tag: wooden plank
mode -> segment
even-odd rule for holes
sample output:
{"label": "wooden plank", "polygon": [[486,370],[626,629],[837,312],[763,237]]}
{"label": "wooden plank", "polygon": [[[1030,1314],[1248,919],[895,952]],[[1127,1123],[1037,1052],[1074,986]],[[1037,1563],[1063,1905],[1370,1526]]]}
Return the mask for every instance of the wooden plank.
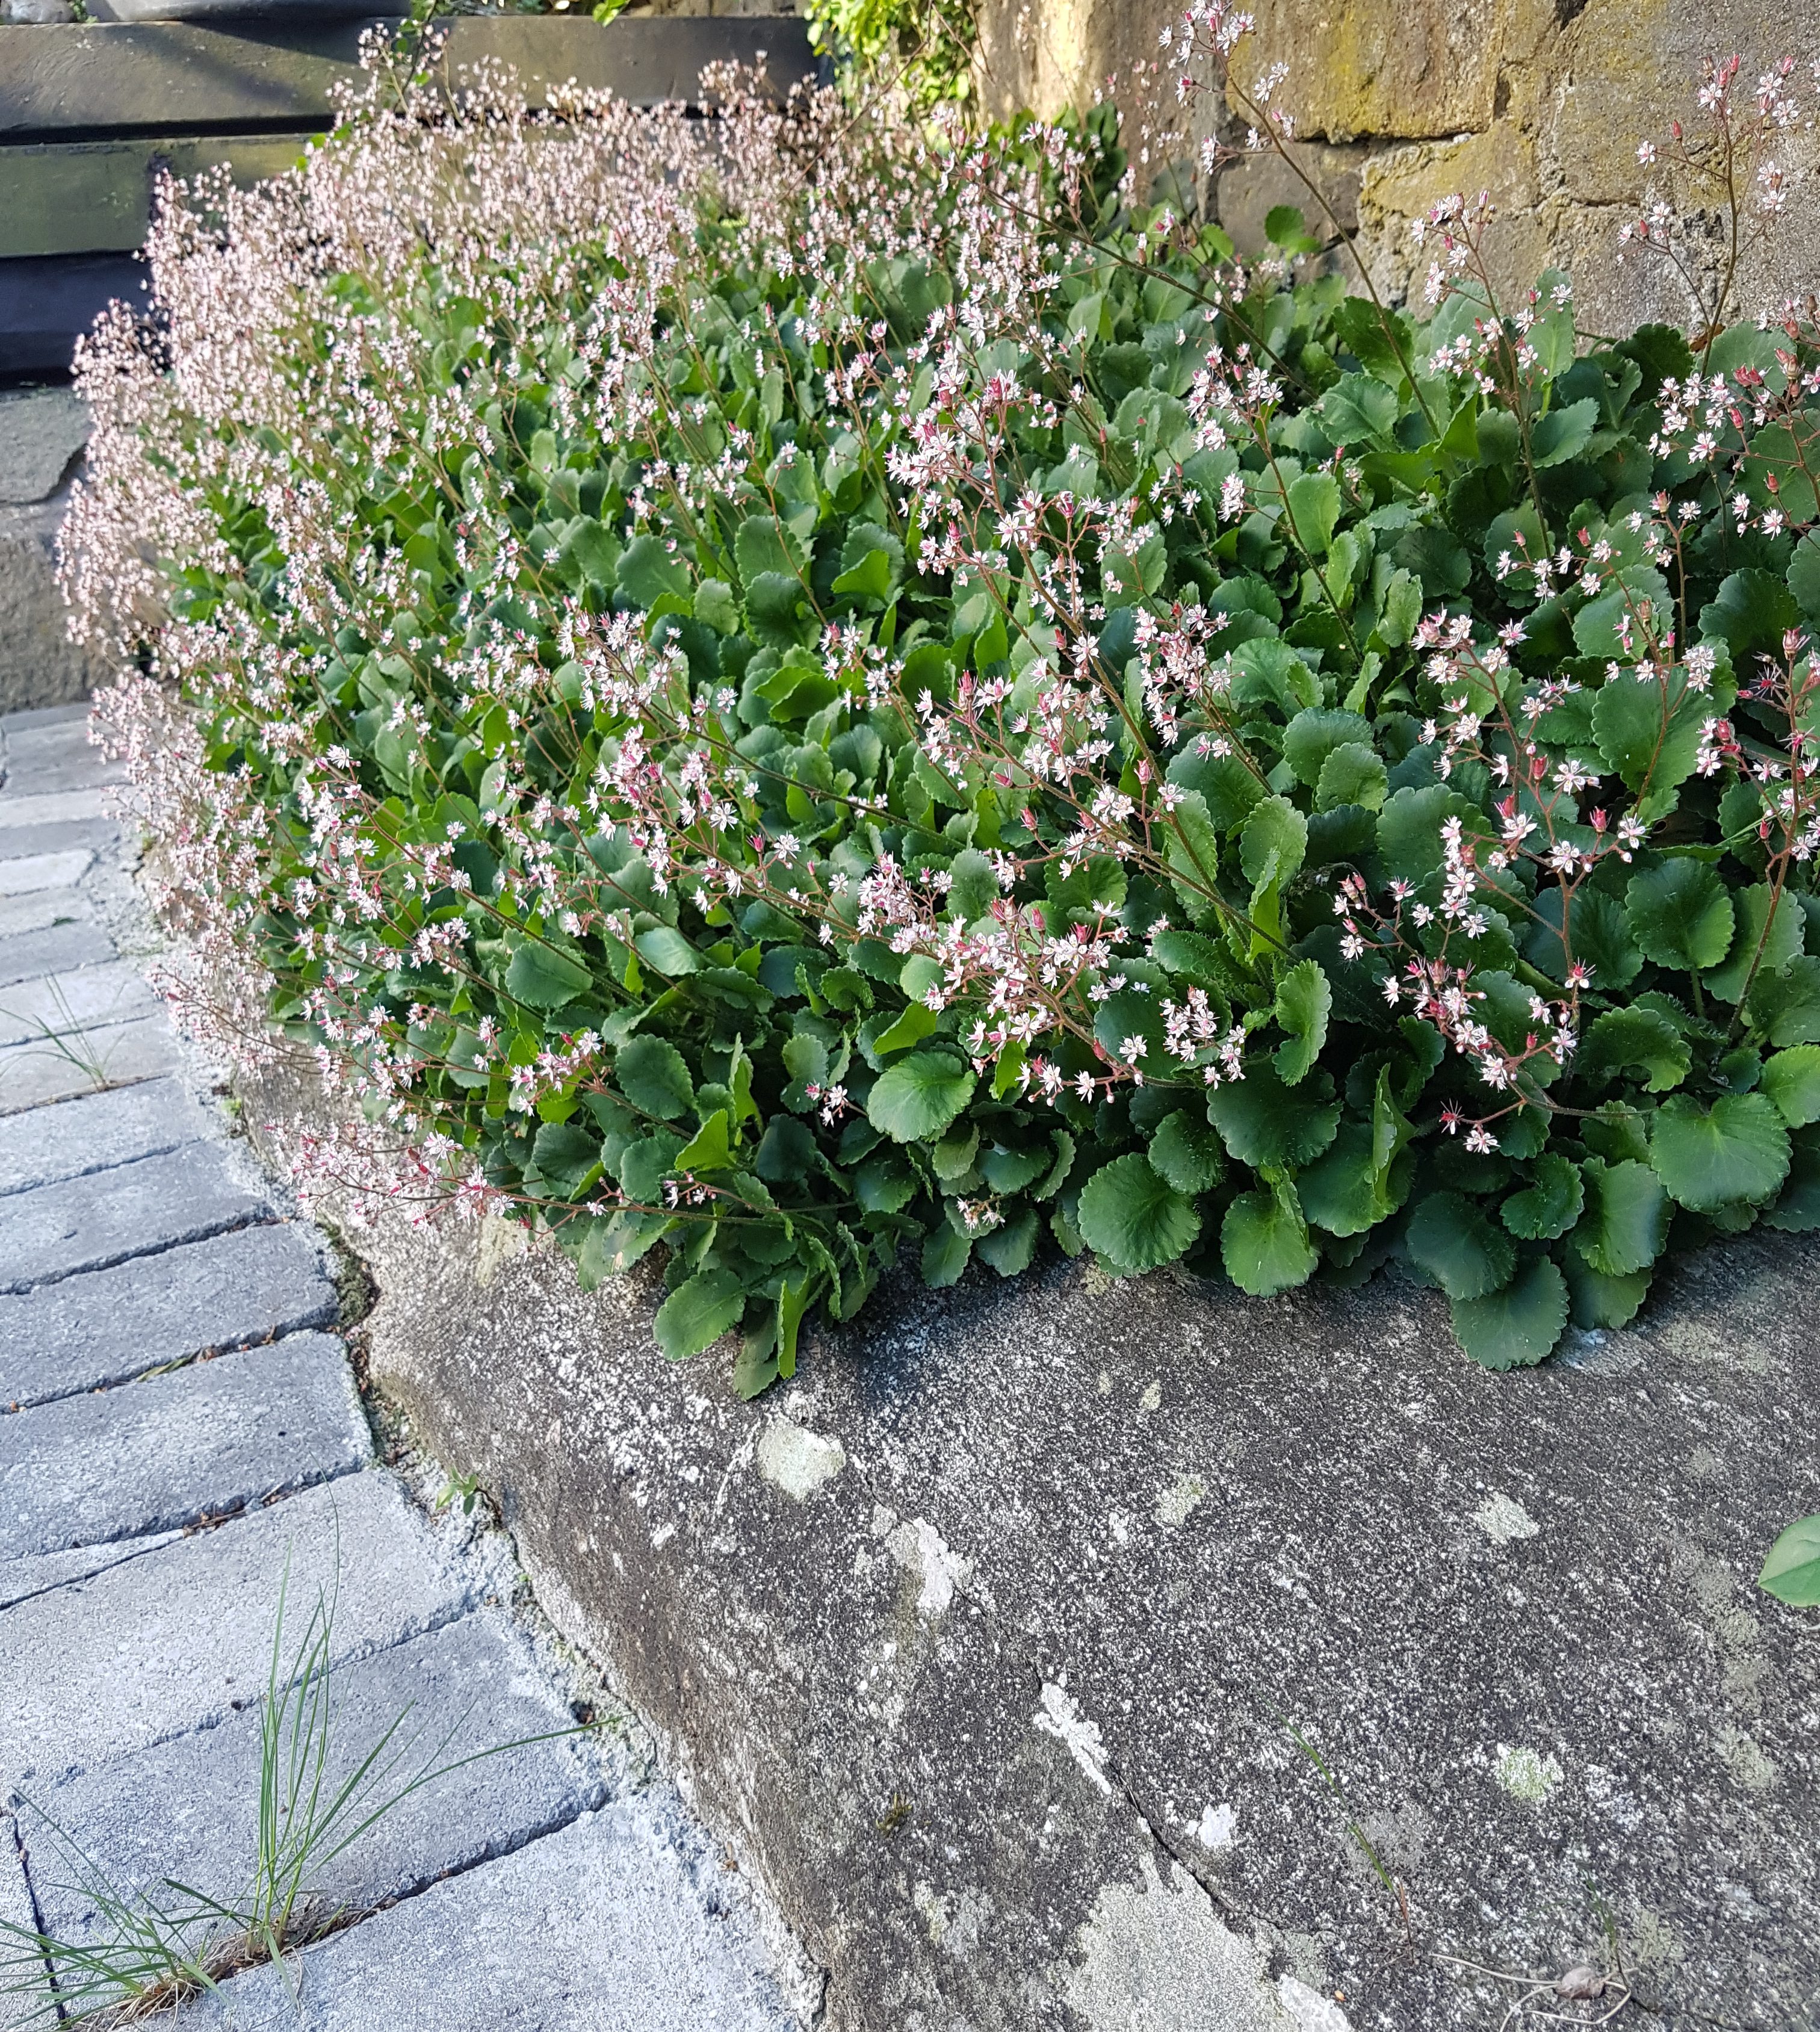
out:
{"label": "wooden plank", "polygon": [[[245,24],[230,29],[170,22],[0,27],[0,144],[278,129],[308,133],[328,123],[334,84],[356,77],[360,21],[309,27]],[[638,104],[696,96],[701,67],[715,60],[751,61],[766,50],[772,75],[783,83],[813,73],[804,23],[783,17],[640,17],[602,25],[583,18],[456,17],[451,22],[443,61],[451,73],[487,58],[514,65],[533,88],[572,80],[586,88],[612,90]]]}
{"label": "wooden plank", "polygon": [[185,178],[219,162],[230,162],[236,181],[245,185],[278,174],[299,159],[302,147],[297,136],[219,136],[42,145],[0,149],[0,185],[8,200],[0,210],[0,258],[129,251],[141,245],[149,225],[151,189],[159,167]]}

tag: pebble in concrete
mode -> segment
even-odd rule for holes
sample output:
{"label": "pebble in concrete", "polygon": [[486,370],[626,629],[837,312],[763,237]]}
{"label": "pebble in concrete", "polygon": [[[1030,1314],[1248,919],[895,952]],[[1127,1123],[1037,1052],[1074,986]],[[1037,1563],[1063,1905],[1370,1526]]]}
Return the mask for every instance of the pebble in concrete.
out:
{"label": "pebble in concrete", "polygon": [[16,1292],[81,1271],[105,1268],[132,1256],[199,1238],[267,1215],[264,1196],[239,1182],[215,1152],[193,1146],[115,1168],[95,1177],[72,1179],[9,1197],[0,1211],[0,1248],[5,1252],[0,1292]]}
{"label": "pebble in concrete", "polygon": [[275,1494],[356,1471],[371,1458],[371,1438],[339,1340],[322,1334],[304,1334],[275,1344],[189,1364],[158,1378],[110,1391],[85,1394],[0,1418],[0,1559],[55,1552],[229,1515]]}
{"label": "pebble in concrete", "polygon": [[99,1171],[147,1156],[165,1154],[186,1144],[219,1137],[220,1119],[206,1115],[178,1081],[167,1078],[108,1091],[62,1104],[55,1113],[19,1115],[0,1119],[0,1196]]}
{"label": "pebble in concrete", "polygon": [[100,1271],[83,1273],[19,1294],[0,1295],[0,1405],[28,1406],[76,1391],[114,1384],[207,1349],[224,1349],[334,1320],[337,1298],[312,1249],[295,1227],[278,1223],[245,1227]]}
{"label": "pebble in concrete", "polygon": [[133,1754],[186,1730],[212,1724],[258,1694],[268,1669],[275,1612],[282,1589],[295,1612],[334,1592],[335,1658],[353,1657],[434,1629],[469,1609],[474,1580],[431,1533],[391,1476],[372,1471],[342,1479],[7,1609],[0,1630],[0,1714],[9,1718],[1,1754],[28,1795],[65,1773]]}
{"label": "pebble in concrete", "polygon": [[[375,1787],[341,1825],[342,1833],[419,1772],[473,1758],[411,1795],[313,1878],[326,1903],[364,1912],[420,1890],[439,1877],[514,1850],[604,1801],[593,1736],[576,1733],[573,1718],[539,1674],[523,1638],[498,1611],[482,1610],[443,1630],[342,1667],[327,1682],[333,1710],[323,1795],[331,1798],[396,1722]],[[241,1894],[258,1845],[261,1729],[259,1708],[250,1705],[210,1730],[184,1736],[51,1789],[36,1802],[78,1852],[105,1858],[117,1888],[155,1890],[169,1877],[226,1901]],[[93,1940],[99,1915],[77,1884],[54,1884],[38,1857],[54,1841],[27,1814],[39,1898],[50,1932],[63,1941]]]}
{"label": "pebble in concrete", "polygon": [[[744,1929],[702,1923],[719,1903],[713,1883],[700,1884],[681,1853],[683,1831],[638,1802],[611,1806],[503,1858],[453,1878],[311,1949],[301,1964],[301,2018],[281,1978],[269,1967],[237,1979],[195,2014],[199,2023],[238,2032],[372,2032],[376,2000],[383,1998],[385,2032],[490,2032],[509,2026],[536,2032],[709,2032],[736,2026],[777,2032],[794,2026]],[[704,1875],[719,1866],[709,1858],[698,1866]]]}

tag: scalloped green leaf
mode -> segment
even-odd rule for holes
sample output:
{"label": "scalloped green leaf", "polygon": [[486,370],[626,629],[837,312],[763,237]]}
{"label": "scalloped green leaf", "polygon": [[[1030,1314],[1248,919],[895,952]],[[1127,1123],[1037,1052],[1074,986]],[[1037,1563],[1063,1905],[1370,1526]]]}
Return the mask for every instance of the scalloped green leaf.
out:
{"label": "scalloped green leaf", "polygon": [[660,1350],[671,1361],[686,1360],[703,1351],[738,1323],[746,1305],[746,1290],[738,1277],[726,1269],[712,1268],[697,1272],[671,1293],[659,1309],[653,1326]]}
{"label": "scalloped green leaf", "polygon": [[1254,1063],[1242,1080],[1226,1082],[1213,1090],[1208,1100],[1208,1113],[1233,1159],[1259,1170],[1266,1166],[1298,1167],[1310,1163],[1332,1144],[1340,1113],[1340,1103],[1317,1097],[1314,1089],[1287,1087],[1269,1064]]}
{"label": "scalloped green leaf", "polygon": [[1583,1216],[1575,1230],[1571,1245],[1591,1268],[1608,1278],[1642,1272],[1657,1259],[1666,1240],[1670,1212],[1662,1184],[1650,1166],[1630,1157],[1615,1163],[1591,1156],[1581,1167],[1586,1202]]}
{"label": "scalloped green leaf", "polygon": [[1798,898],[1786,891],[1778,897],[1770,884],[1762,883],[1736,891],[1733,898],[1736,914],[1734,935],[1725,962],[1704,976],[1706,991],[1726,1003],[1736,1003],[1757,978],[1778,974],[1803,952],[1806,922]]}
{"label": "scalloped green leaf", "polygon": [[1691,1050],[1677,1026],[1659,1010],[1634,1005],[1602,1014],[1589,1026],[1574,1060],[1575,1069],[1581,1076],[1594,1080],[1630,1073],[1641,1075],[1647,1092],[1667,1092],[1679,1085],[1691,1069]]}
{"label": "scalloped green leaf", "polygon": [[1132,1272],[1157,1268],[1183,1256],[1200,1231],[1200,1217],[1191,1200],[1171,1186],[1144,1155],[1134,1152],[1117,1159],[1094,1175],[1081,1193],[1077,1223],[1084,1241],[1114,1266]]}
{"label": "scalloped green leaf", "polygon": [[1354,804],[1373,812],[1381,809],[1388,795],[1388,775],[1385,761],[1370,745],[1348,741],[1330,749],[1323,760],[1316,785],[1315,809],[1323,812]]}
{"label": "scalloped green leaf", "polygon": [[579,960],[550,945],[527,939],[514,949],[505,976],[506,991],[520,1003],[548,1013],[564,1007],[591,988],[593,976]]}
{"label": "scalloped green leaf", "polygon": [[1268,1297],[1306,1283],[1320,1261],[1291,1186],[1285,1182],[1269,1190],[1254,1191],[1237,1196],[1227,1208],[1221,1227],[1221,1256],[1224,1268],[1235,1284],[1254,1297]]}
{"label": "scalloped green leaf", "polygon": [[1224,1156],[1220,1141],[1209,1124],[1196,1112],[1179,1109],[1165,1118],[1150,1141],[1145,1155],[1159,1175],[1175,1190],[1191,1196],[1218,1184],[1224,1171]]}
{"label": "scalloped green leaf", "polygon": [[1579,1218],[1585,1204],[1585,1189],[1578,1165],[1560,1154],[1545,1152],[1532,1162],[1530,1184],[1507,1197],[1500,1208],[1500,1218],[1513,1235],[1527,1240],[1551,1240],[1567,1233]]}
{"label": "scalloped green leaf", "polygon": [[676,1047],[661,1039],[639,1035],[619,1048],[614,1064],[615,1080],[625,1098],[643,1113],[667,1121],[686,1114],[693,1106],[694,1090],[686,1064]]}
{"label": "scalloped green leaf", "polygon": [[1310,1071],[1327,1038],[1333,995],[1325,973],[1317,961],[1307,958],[1288,969],[1280,983],[1275,1003],[1275,1018],[1287,1035],[1273,1054],[1276,1069],[1286,1085],[1295,1086]]}
{"label": "scalloped green leaf", "polygon": [[1405,1246],[1411,1261],[1432,1277],[1451,1299],[1464,1300],[1488,1297],[1509,1283],[1516,1258],[1509,1236],[1493,1227],[1479,1208],[1456,1193],[1431,1193],[1414,1208],[1406,1233]]}
{"label": "scalloped green leaf", "polygon": [[940,1050],[918,1050],[890,1065],[875,1082],[866,1104],[867,1117],[873,1126],[899,1143],[921,1141],[939,1137],[966,1106],[977,1082],[970,1068],[958,1055]]}
{"label": "scalloped green leaf", "polygon": [[1797,1129],[1820,1120],[1820,1044],[1803,1044],[1777,1053],[1764,1063],[1759,1081],[1759,1090],[1768,1097],[1786,1126]]}
{"label": "scalloped green leaf", "polygon": [[1717,872],[1701,861],[1679,857],[1633,876],[1626,891],[1624,906],[1632,939],[1646,958],[1660,966],[1685,972],[1702,972],[1724,962],[1732,940],[1735,914],[1731,898]]}
{"label": "scalloped green leaf", "polygon": [[1639,1310],[1654,1279],[1654,1265],[1624,1275],[1609,1275],[1594,1269],[1575,1251],[1569,1249],[1561,1265],[1568,1285],[1571,1322],[1583,1330],[1615,1329],[1627,1325]]}
{"label": "scalloped green leaf", "polygon": [[1790,1137],[1769,1098],[1755,1092],[1723,1096],[1706,1110],[1689,1096],[1674,1095],[1658,1109],[1650,1130],[1650,1163],[1664,1186],[1677,1203],[1695,1212],[1707,1212],[1738,1204],[1758,1205],[1775,1195],[1788,1173],[1791,1159]]}
{"label": "scalloped green leaf", "polygon": [[1802,1518],[1786,1528],[1776,1540],[1758,1574],[1758,1586],[1777,1599],[1799,1608],[1820,1605],[1820,1515]]}
{"label": "scalloped green leaf", "polygon": [[1553,1350],[1568,1320],[1568,1292],[1561,1270],[1545,1256],[1527,1262],[1504,1289],[1477,1298],[1454,1298],[1450,1309],[1454,1333],[1464,1352],[1484,1367],[1500,1371],[1539,1363]]}

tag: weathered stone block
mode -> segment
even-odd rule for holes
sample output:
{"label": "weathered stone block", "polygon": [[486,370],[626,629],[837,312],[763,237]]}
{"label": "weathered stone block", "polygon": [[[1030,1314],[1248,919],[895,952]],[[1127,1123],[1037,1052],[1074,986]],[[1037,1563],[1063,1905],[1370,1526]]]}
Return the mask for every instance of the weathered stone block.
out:
{"label": "weathered stone block", "polygon": [[161,1006],[141,973],[129,962],[115,959],[96,966],[69,970],[14,984],[0,1002],[0,1048],[54,1033],[79,1040],[82,1032],[118,1025],[154,1013]]}
{"label": "weathered stone block", "polygon": [[90,1026],[79,1036],[58,1042],[34,1041],[0,1048],[0,1117],[94,1093],[104,1086],[118,1086],[170,1073],[181,1063],[175,1037],[167,1018],[162,1013],[116,1025]]}
{"label": "weathered stone block", "polygon": [[191,1363],[160,1376],[0,1416],[0,1559],[55,1552],[230,1515],[277,1494],[354,1472],[371,1458],[371,1438],[340,1340],[326,1334],[303,1334],[276,1343]]}
{"label": "weathered stone block", "polygon": [[0,1609],[75,1582],[87,1579],[110,1567],[157,1549],[184,1534],[174,1532],[152,1534],[105,1545],[81,1547],[57,1553],[32,1555],[0,1563]]}
{"label": "weathered stone block", "polygon": [[96,964],[115,956],[112,941],[94,924],[72,921],[0,936],[0,989],[60,969]]}
{"label": "weathered stone block", "polygon": [[0,1298],[0,1405],[37,1403],[73,1392],[112,1385],[207,1349],[225,1349],[334,1321],[336,1294],[299,1229],[278,1223],[249,1227]]}
{"label": "weathered stone block", "polygon": [[[648,1291],[622,1284],[584,1298],[559,1257],[383,1221],[369,1239],[380,1301],[368,1326],[372,1369],[439,1456],[495,1492],[539,1590],[653,1721],[710,1821],[741,1831],[781,1906],[830,1970],[835,2027],[1192,2025],[1477,2027],[1510,2000],[1460,1961],[1547,1976],[1618,1953],[1648,2009],[1780,2027],[1820,2011],[1807,1942],[1820,1926],[1808,1855],[1820,1831],[1819,1676],[1805,1616],[1757,1592],[1752,1578],[1780,1524],[1820,1505],[1807,1415],[1820,1380],[1811,1249],[1739,1243],[1665,1276],[1638,1328],[1587,1342],[1538,1371],[1493,1376],[1458,1354],[1437,1301],[1388,1281],[1262,1304],[1167,1277],[1114,1283],[1078,1265],[936,1295],[899,1287],[853,1331],[807,1351],[793,1391],[742,1406],[716,1365],[679,1373],[651,1347]],[[1159,1956],[1196,1969],[1208,2015],[1174,2019],[1154,2000]],[[285,1112],[271,1085],[249,1110],[261,1122]],[[1713,1902],[1713,1882],[1741,1885],[1749,1907]]]}

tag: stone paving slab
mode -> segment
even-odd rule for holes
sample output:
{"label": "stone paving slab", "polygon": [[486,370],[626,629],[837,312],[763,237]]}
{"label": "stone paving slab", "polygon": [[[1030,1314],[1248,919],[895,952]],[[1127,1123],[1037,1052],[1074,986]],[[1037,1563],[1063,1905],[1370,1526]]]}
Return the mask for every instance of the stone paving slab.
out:
{"label": "stone paving slab", "polygon": [[181,1053],[166,1016],[161,1011],[121,1024],[93,1026],[69,1042],[76,1047],[76,1058],[49,1042],[36,1041],[0,1048],[0,1117],[96,1092],[91,1063],[98,1064],[108,1085],[117,1086],[175,1071],[181,1064]]}
{"label": "stone paving slab", "polygon": [[10,858],[54,855],[73,850],[103,849],[121,839],[129,829],[120,819],[103,816],[50,821],[7,824],[6,800],[0,795],[0,852]]}
{"label": "stone paving slab", "polygon": [[50,974],[0,990],[0,1046],[43,1038],[47,1029],[69,1036],[80,1048],[86,1044],[85,1033],[134,1020],[159,1008],[158,999],[139,969],[127,960],[111,959],[102,964]]}
{"label": "stone paving slab", "polygon": [[21,895],[50,889],[71,887],[81,880],[92,863],[93,855],[84,849],[0,857],[0,896]]}
{"label": "stone paving slab", "polygon": [[67,923],[91,922],[93,915],[86,898],[74,887],[28,892],[16,896],[0,895],[0,939]]}
{"label": "stone paving slab", "polygon": [[[48,727],[86,723],[91,708],[84,702],[23,710],[7,715],[0,726],[0,745]],[[0,745],[0,756],[6,753],[4,745]]]}
{"label": "stone paving slab", "polygon": [[257,1695],[267,1675],[281,1589],[293,1616],[307,1615],[321,1592],[335,1592],[333,1661],[366,1655],[450,1622],[472,1607],[476,1578],[427,1526],[391,1475],[372,1470],[320,1487],[0,1612],[0,1760],[28,1797],[64,1776],[129,1756],[178,1735],[214,1724]]}
{"label": "stone paving slab", "polygon": [[47,1553],[186,1526],[202,1518],[230,1514],[281,1492],[352,1473],[371,1459],[371,1436],[338,1338],[308,1333],[266,1347],[190,1363],[159,1377],[0,1417],[0,1558]]}
{"label": "stone paving slab", "polygon": [[9,794],[26,795],[24,786],[29,784],[29,794],[38,795],[77,790],[118,780],[122,772],[118,764],[105,763],[99,753],[82,739],[59,743],[28,754],[10,753],[4,758],[7,772],[5,786],[0,786],[0,801]]}
{"label": "stone paving slab", "polygon": [[702,1863],[700,1883],[678,1851],[675,1823],[638,1800],[615,1804],[505,1858],[458,1876],[306,1952],[292,1979],[301,1975],[301,2018],[280,1977],[269,1967],[237,1979],[185,2019],[234,2032],[374,2032],[376,2000],[383,1997],[384,2032],[730,2032],[729,2027],[793,2027],[749,1935],[733,1925],[703,1925],[717,1914],[713,1860]]}
{"label": "stone paving slab", "polygon": [[[402,1723],[384,1753],[383,1778],[344,1825],[345,1832],[420,1772],[476,1757],[406,1799],[323,1870],[314,1886],[327,1903],[364,1912],[420,1890],[439,1877],[513,1851],[604,1802],[605,1792],[591,1737],[572,1734],[574,1719],[538,1671],[523,1637],[498,1612],[483,1610],[445,1628],[346,1665],[329,1678],[333,1711],[323,1792],[331,1797],[397,1721]],[[262,1712],[255,1702],[219,1724],[70,1780],[34,1802],[72,1843],[123,1891],[155,1890],[169,1878],[226,1900],[241,1892],[257,1848]],[[24,1821],[34,1887],[48,1932],[63,1942],[92,1941],[101,1929],[92,1900],[84,1895],[65,1850],[28,1809]]]}
{"label": "stone paving slab", "polygon": [[32,1556],[0,1562],[0,1610],[71,1582],[87,1579],[122,1561],[143,1556],[184,1536],[180,1531],[149,1534],[104,1545],[84,1546],[64,1552]]}
{"label": "stone paving slab", "polygon": [[[0,1923],[36,1931],[36,1921],[21,1855],[19,1836],[13,1815],[0,1811]],[[17,1941],[0,1934],[0,1980],[17,1978],[17,1968],[9,1966],[18,1948]]]}
{"label": "stone paving slab", "polygon": [[74,1392],[127,1381],[154,1367],[214,1348],[224,1349],[334,1321],[338,1299],[310,1245],[294,1226],[276,1223],[248,1227],[99,1272],[81,1273],[24,1294],[0,1295],[0,1404],[29,1406]]}
{"label": "stone paving slab", "polygon": [[0,937],[0,989],[50,973],[94,965],[115,957],[114,943],[92,922],[75,921],[43,925]]}
{"label": "stone paving slab", "polygon": [[0,791],[0,842],[9,842],[13,830],[49,824],[109,818],[107,788],[98,786],[57,792],[35,792],[26,790]]}
{"label": "stone paving slab", "polygon": [[213,1149],[193,1145],[162,1156],[147,1158],[99,1175],[43,1186],[0,1201],[0,1293],[22,1291],[35,1285],[196,1239],[260,1218],[270,1212],[263,1193],[243,1184]]}
{"label": "stone paving slab", "polygon": [[165,1154],[188,1144],[220,1139],[220,1119],[204,1111],[178,1080],[165,1078],[61,1103],[54,1112],[31,1111],[0,1119],[0,1196],[116,1167],[144,1157]]}

